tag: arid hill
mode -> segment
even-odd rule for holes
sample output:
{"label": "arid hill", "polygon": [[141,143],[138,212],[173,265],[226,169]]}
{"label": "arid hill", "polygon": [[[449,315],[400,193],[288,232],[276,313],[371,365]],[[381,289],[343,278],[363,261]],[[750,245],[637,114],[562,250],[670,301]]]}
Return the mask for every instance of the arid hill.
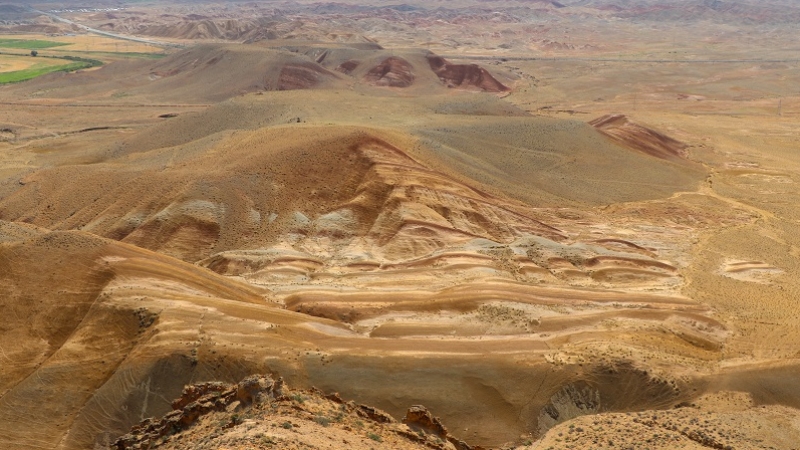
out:
{"label": "arid hill", "polygon": [[[5,356],[29,363],[8,365],[2,438],[21,447],[28,435],[26,424],[39,392],[69,383],[69,401],[53,404],[48,417],[68,417],[65,421],[39,421],[42,435],[69,448],[111,442],[144,417],[163,414],[184,384],[205,380],[235,381],[250,373],[278,373],[297,386],[313,385],[380,408],[397,417],[420,402],[471,431],[462,436],[477,444],[497,445],[533,428],[538,434],[573,414],[544,419],[548,405],[561,399],[573,384],[602,397],[601,410],[666,407],[692,397],[688,382],[620,358],[635,337],[662,333],[648,324],[662,321],[674,333],[668,345],[689,361],[706,361],[718,352],[727,332],[709,310],[672,290],[682,281],[670,254],[658,251],[672,235],[668,228],[638,237],[639,244],[614,231],[583,239],[586,221],[600,221],[599,215],[563,211],[564,200],[576,205],[597,201],[595,190],[532,184],[524,174],[549,172],[538,158],[571,158],[564,153],[586,149],[588,166],[567,164],[560,173],[576,180],[609,161],[621,161],[597,172],[607,177],[665,176],[674,184],[645,192],[606,190],[603,196],[665,197],[680,188],[678,173],[688,189],[695,184],[700,172],[614,145],[588,124],[506,113],[495,96],[477,93],[406,100],[385,88],[363,87],[368,91],[298,90],[240,97],[197,112],[166,119],[152,118],[148,129],[115,137],[113,146],[95,148],[91,164],[71,164],[69,155],[39,154],[52,159],[49,168],[9,173],[0,210],[5,225],[1,259],[6,266],[3,297],[19,319],[4,339],[40,339],[38,346]],[[618,347],[579,366],[575,354],[551,351],[566,342],[581,346],[587,329],[604,334],[606,321],[625,316],[625,332],[613,331]],[[427,367],[425,381],[400,392],[379,373],[411,380],[422,363]],[[480,138],[465,146],[457,137],[486,132],[481,127],[492,127],[500,138],[489,153]],[[157,63],[198,77],[208,65],[182,66],[174,58]],[[59,309],[59,327],[48,319],[64,297],[59,292],[71,292],[73,309]],[[537,133],[560,145],[531,149],[527,133]],[[398,121],[399,111],[415,111],[428,123]],[[473,396],[483,399],[484,410],[467,415]],[[496,176],[513,164],[520,167],[519,178]],[[92,132],[71,135],[76,142],[95,143]],[[374,116],[372,128],[345,125]],[[457,115],[436,113],[452,103],[463,113]],[[611,380],[627,379],[625,396]],[[69,352],[94,338],[89,351]],[[65,117],[47,125],[72,124],[74,117]],[[516,354],[525,364],[507,362],[509,354]],[[52,282],[41,283],[39,273],[48,273]],[[104,72],[74,75],[96,79]],[[621,303],[632,307],[623,314],[616,310]],[[615,176],[612,167],[629,172]],[[623,290],[603,292],[606,285]]]}
{"label": "arid hill", "polygon": [[205,383],[186,387],[181,397],[172,402],[173,411],[160,420],[147,419],[133,429],[131,433],[121,437],[111,446],[115,449],[124,450],[149,446],[153,448],[177,448],[196,447],[207,444],[213,447],[225,445],[231,448],[257,448],[314,446],[335,447],[345,443],[349,448],[368,449],[376,446],[403,449],[453,448],[459,450],[474,450],[471,446],[451,435],[441,422],[423,406],[415,405],[409,409],[402,423],[379,409],[344,401],[337,393],[327,394],[315,389],[306,391],[292,390],[279,378],[276,382],[268,376],[251,376],[234,385],[219,383]]}
{"label": "arid hill", "polygon": [[[504,86],[485,70],[477,66],[467,66],[478,75],[471,77],[461,77],[454,72],[448,75],[438,69],[442,77],[458,78],[458,82],[452,81],[442,82],[429,64],[424,51],[391,52],[370,46],[346,45],[338,47],[302,46],[273,46],[230,44],[206,44],[179,51],[155,62],[149,61],[122,62],[84,73],[55,73],[37,79],[23,86],[13,87],[25,95],[38,90],[55,91],[52,97],[66,100],[78,96],[100,102],[122,91],[127,99],[139,97],[151,102],[199,103],[216,102],[249,93],[258,92],[305,89],[347,89],[348,85],[355,85],[404,88],[420,93],[440,93],[450,87],[496,92],[505,91],[498,86]],[[349,64],[350,70],[342,70],[342,64]],[[228,76],[232,71],[238,75],[234,79]]]}
{"label": "arid hill", "polygon": [[[793,448],[798,440],[800,316],[800,185],[798,72],[790,32],[797,9],[784,0],[727,2],[471,0],[391,4],[299,2],[131,3],[78,7],[47,5],[49,13],[88,26],[170,41],[163,47],[78,32],[76,36],[23,36],[65,44],[42,48],[40,57],[13,55],[20,68],[60,54],[103,59],[104,67],[45,75],[26,82],[0,86],[0,330],[0,448],[79,450],[90,448],[244,449],[257,448],[453,449],[680,448]],[[5,29],[45,25],[57,19],[35,15],[2,22]]]}
{"label": "arid hill", "polygon": [[[511,90],[486,69],[476,64],[453,64],[431,52],[415,50],[389,51],[378,46],[334,45],[317,44],[305,46],[293,45],[286,47],[292,51],[305,54],[327,68],[365,80],[372,85],[406,88],[416,85],[417,89],[445,86],[451,88],[497,93]],[[513,82],[513,76],[508,73],[496,74],[508,82]],[[438,84],[431,75],[432,71],[438,78]]]}
{"label": "arid hill", "polygon": [[281,22],[267,19],[243,21],[235,20],[214,20],[202,16],[198,17],[187,17],[183,20],[171,21],[166,24],[157,24],[139,25],[135,27],[120,25],[116,22],[112,21],[100,26],[100,29],[164,38],[174,38],[194,40],[211,39],[221,39],[233,41],[242,41],[258,39],[277,39],[281,34]]}
{"label": "arid hill", "polygon": [[[403,282],[429,271],[417,263],[382,269],[384,281],[361,293],[330,291],[330,281],[342,286],[369,274],[367,261],[313,277],[320,282],[309,291],[258,286],[271,279],[297,280],[298,271],[326,265],[295,253],[264,251],[226,255],[228,274],[235,266],[248,283],[223,277],[211,271],[129,245],[101,239],[84,232],[51,232],[5,222],[0,257],[3,267],[3,306],[16,318],[0,343],[10,364],[4,365],[1,437],[19,448],[27,448],[31,434],[27,424],[30,417],[58,417],[64,420],[39,420],[37,445],[84,448],[91,442],[110,443],[136,420],[164,413],[170,405],[162,399],[177,396],[183,384],[208,379],[234,380],[254,372],[278,372],[294,383],[311,383],[327,391],[339,390],[345,398],[370,403],[395,414],[424,399],[446,419],[461,422],[478,442],[502,442],[538,422],[540,427],[549,402],[584,401],[558,391],[572,382],[605,400],[595,406],[608,410],[669,406],[691,396],[686,382],[609,359],[594,362],[581,369],[547,349],[575,331],[570,339],[576,344],[586,326],[618,315],[613,304],[651,304],[648,312],[626,314],[627,320],[641,324],[660,316],[677,334],[671,344],[681,354],[701,360],[712,356],[724,332],[706,310],[682,298],[639,294],[609,295],[571,289],[538,288],[510,280],[426,292],[417,290],[386,297],[385,283],[398,275]],[[448,278],[492,263],[463,251],[442,254],[435,271]],[[398,381],[418,371],[419,358],[426,360],[426,382],[398,393],[395,384],[381,384],[378,374],[390,369]],[[545,311],[555,303],[582,309],[580,321],[567,316],[544,314],[533,322],[523,318],[523,311]],[[482,411],[472,411],[470,420],[461,413],[473,400],[455,394],[463,389],[472,390],[486,402]],[[523,380],[538,373],[542,382],[524,388],[508,379]],[[511,353],[528,361],[522,366],[502,362]],[[403,324],[388,319],[399,312],[415,319]],[[626,379],[624,396],[610,380]],[[431,354],[407,357],[423,344]],[[510,296],[518,300],[506,306],[496,299]],[[61,402],[45,402],[57,388]],[[548,355],[550,363],[529,358],[534,354]],[[496,391],[515,400],[500,403]],[[492,340],[479,339],[491,329]],[[62,288],[56,292],[48,288],[53,282]],[[520,413],[525,422],[509,421]],[[22,341],[32,345],[22,347],[11,344]],[[560,414],[557,422],[573,416]],[[615,332],[620,344],[627,339]]]}
{"label": "arid hill", "polygon": [[[336,255],[355,240],[365,239],[369,252],[395,259],[419,258],[451,241],[478,238],[505,243],[529,233],[549,238],[563,236],[551,225],[520,206],[508,208],[496,206],[496,195],[509,195],[534,205],[535,198],[582,203],[642,195],[664,195],[698,181],[703,172],[661,161],[606,142],[605,138],[585,124],[529,118],[465,120],[457,127],[429,126],[410,136],[402,130],[334,127],[284,123],[275,112],[292,109],[306,120],[316,120],[289,105],[274,101],[264,104],[258,99],[215,107],[198,116],[170,119],[154,129],[125,140],[103,163],[48,168],[27,175],[0,203],[3,218],[53,229],[80,229],[194,262],[225,251],[323,239]],[[243,111],[263,111],[260,118],[273,114],[272,128],[233,134],[225,133],[223,114],[236,119]],[[462,144],[465,137],[490,129],[509,131],[506,145],[486,154],[477,135],[472,146]],[[619,178],[656,184],[650,194],[614,186]],[[527,138],[537,136],[559,145],[529,148]],[[557,172],[549,168],[584,154],[582,158]],[[589,173],[597,173],[595,181],[577,185]],[[594,186],[607,184],[612,188],[596,193]],[[425,229],[430,237],[412,237]],[[468,155],[471,165],[460,162]],[[346,94],[330,94],[344,100]]]}
{"label": "arid hill", "polygon": [[509,88],[498,81],[485,69],[475,64],[452,64],[443,58],[435,55],[429,55],[428,58],[431,68],[448,87],[470,88],[490,92],[504,92],[510,90]]}
{"label": "arid hill", "polygon": [[365,80],[376,86],[381,86],[405,88],[411,86],[415,79],[412,66],[408,61],[398,57],[389,57],[376,66],[370,69],[365,76]]}
{"label": "arid hill", "polygon": [[659,132],[629,121],[624,115],[614,114],[592,120],[588,123],[619,143],[653,156],[664,159],[673,160],[685,157],[686,144],[678,141]]}
{"label": "arid hill", "polygon": [[[37,79],[26,85],[14,87],[24,91],[41,89],[58,91],[53,96],[65,100],[80,96],[102,102],[115,93],[123,92],[125,97],[141,97],[151,102],[197,103],[216,102],[247,93],[280,90],[337,87],[344,87],[341,75],[327,70],[304,57],[289,52],[242,45],[210,44],[184,50],[157,61],[128,61],[110,65],[85,73],[55,73]],[[238,75],[232,78],[227,75],[233,71]]]}

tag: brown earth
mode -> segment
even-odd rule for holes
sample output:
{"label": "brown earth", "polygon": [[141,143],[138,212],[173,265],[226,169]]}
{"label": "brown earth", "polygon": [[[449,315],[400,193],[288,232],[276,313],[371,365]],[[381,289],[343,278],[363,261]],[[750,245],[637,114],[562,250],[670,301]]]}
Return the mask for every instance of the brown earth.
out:
{"label": "brown earth", "polygon": [[319,448],[338,448],[345,445],[349,448],[441,449],[478,450],[449,434],[446,428],[422,406],[412,406],[402,424],[383,411],[367,406],[344,401],[335,393],[327,395],[316,389],[304,391],[290,389],[281,379],[274,381],[268,376],[251,376],[235,385],[220,383],[206,383],[186,387],[181,398],[172,402],[173,411],[160,420],[148,419],[133,428],[132,432],[118,439],[111,447],[120,450],[148,447],[153,448],[279,448],[294,449],[311,446]]}
{"label": "brown earth", "polygon": [[659,411],[644,411],[633,413],[602,414],[594,416],[585,416],[557,426],[548,432],[545,438],[533,445],[516,447],[516,450],[536,448],[566,449],[573,448],[594,448],[601,449],[646,447],[653,449],[796,449],[800,433],[797,410],[780,406],[755,406],[747,394],[739,392],[719,392],[702,397],[691,404],[685,404],[675,409]]}
{"label": "brown earth", "polygon": [[[208,108],[202,113],[181,115],[116,140],[91,164],[58,163],[32,171],[8,186],[1,205],[2,218],[61,231],[47,232],[40,245],[17,237],[20,232],[10,223],[12,230],[3,259],[18,270],[48,263],[55,276],[53,284],[70,277],[80,305],[63,336],[104,336],[103,344],[129,349],[102,370],[82,359],[66,379],[55,375],[43,380],[85,379],[72,387],[92,396],[70,394],[55,414],[72,418],[49,426],[47,433],[57,439],[69,430],[69,446],[107,442],[135,419],[163,412],[166,404],[141,394],[153,390],[172,396],[178,386],[195,379],[234,379],[249,372],[277,372],[293,382],[342,392],[342,396],[369,403],[398,416],[411,405],[422,402],[471,431],[464,437],[479,444],[501,444],[526,431],[542,432],[571,414],[548,423],[543,414],[565,386],[578,386],[606,400],[596,405],[604,410],[667,407],[692,398],[705,382],[677,374],[712,366],[729,332],[709,308],[679,293],[683,251],[674,244],[682,229],[671,224],[631,223],[629,219],[564,206],[599,201],[596,189],[547,183],[549,173],[584,179],[589,171],[614,186],[616,179],[675,182],[682,176],[685,189],[695,186],[703,171],[647,156],[613,144],[587,124],[531,117],[443,117],[426,108],[440,108],[449,99],[431,97],[421,102],[373,92],[374,100],[330,89],[276,93],[273,97],[251,95]],[[58,305],[62,298],[38,281],[37,271],[24,278],[12,271],[6,283],[12,305],[21,304],[21,294],[46,298]],[[24,380],[8,386],[5,396],[14,406],[43,387],[38,378],[48,371],[47,362],[35,369],[25,365],[11,379]],[[654,191],[607,189],[602,198],[663,198],[681,189],[681,184],[654,186]],[[427,384],[406,388],[399,400],[393,386],[382,382],[389,367],[400,380],[428,366]],[[159,67],[175,69],[173,76],[214,71],[220,62],[183,64],[186,54],[159,63]],[[70,346],[68,338],[44,334],[38,325],[28,328],[31,335],[44,336],[42,361],[64,364],[48,354]],[[381,105],[388,114],[371,128],[344,125],[366,113],[347,104]],[[427,114],[430,122],[417,130],[403,128],[394,110]],[[131,331],[103,330],[106,308],[131,319]],[[9,408],[6,432],[13,443],[26,417]],[[481,412],[463,416],[472,399],[455,394],[466,388],[487,403]],[[568,160],[586,151],[583,164],[568,164],[555,173],[539,160]],[[558,146],[529,148],[526,133],[551,136]],[[491,154],[482,153],[488,129],[511,131],[509,139],[498,134]],[[504,380],[533,378],[542,380],[523,390]],[[597,236],[585,232],[589,224],[616,224]],[[588,351],[602,335],[614,339],[601,352]],[[626,395],[616,391],[611,379],[627,378]],[[313,98],[339,107],[329,112],[314,107]],[[659,348],[658,364],[639,360]],[[26,324],[48,322],[19,311]],[[541,188],[522,175],[539,172]],[[94,250],[82,257],[76,239]],[[62,246],[74,265],[62,266]],[[493,178],[500,167],[506,174],[502,183]],[[474,133],[471,146],[458,139]],[[630,229],[638,229],[636,242],[628,237]],[[470,157],[469,167],[453,161]],[[193,263],[190,273],[178,259]],[[14,90],[40,89],[41,83]],[[729,220],[748,221],[746,214]],[[97,235],[124,242],[102,241]]]}
{"label": "brown earth", "polygon": [[[84,359],[65,376],[43,377],[49,366],[21,366],[4,396],[11,404],[3,436],[20,445],[25,428],[19,402],[43,387],[33,371],[55,385],[77,379],[87,381],[72,387],[93,396],[71,394],[55,414],[71,418],[46,427],[55,440],[68,429],[72,447],[108,440],[144,415],[163,414],[164,403],[141,393],[152,389],[171,397],[179,386],[192,380],[239,378],[247,373],[273,371],[302,386],[311,383],[397,414],[424,400],[447,420],[464,423],[476,443],[503,442],[538,423],[540,411],[561,386],[589,378],[602,393],[609,388],[603,371],[642,336],[659,337],[662,321],[675,333],[669,345],[687,361],[707,361],[717,351],[726,331],[708,309],[670,291],[681,280],[675,266],[621,236],[597,244],[572,238],[583,225],[559,208],[541,211],[504,196],[502,189],[482,186],[418,146],[418,139],[397,129],[287,124],[278,116],[274,125],[252,131],[216,132],[203,124],[224,122],[206,119],[277,105],[252,96],[206,113],[176,117],[156,126],[190,130],[196,135],[143,132],[91,164],[61,164],[17,178],[2,201],[2,217],[12,219],[3,258],[13,270],[6,281],[9,305],[24,305],[21,295],[61,304],[62,296],[50,290],[30,268],[34,263],[80,299],[63,336],[104,336],[103,343],[130,350],[89,365]],[[650,396],[621,397],[607,408],[671,405],[689,395],[684,381],[625,363],[616,370]],[[587,365],[563,347],[587,344],[605,331],[609,320],[622,320],[613,333],[620,346]],[[19,309],[30,329],[16,323],[8,339],[18,340],[22,329],[41,338],[42,360],[69,344],[40,330],[48,321]],[[427,366],[427,382],[394,401],[393,386],[381,382],[387,366],[400,380]],[[26,222],[71,231],[58,232],[36,244],[20,235]],[[469,388],[492,406],[462,422],[471,400],[455,393]],[[102,328],[115,320],[100,318],[108,308],[131,320],[131,333]],[[534,384],[523,392],[503,380],[532,377],[549,380],[544,391]],[[606,150],[642,164],[665,164],[616,146]],[[675,232],[664,227],[648,236],[648,249]],[[607,283],[632,287],[631,293],[602,294]],[[113,404],[127,404],[126,409],[96,416]],[[504,362],[509,354],[527,361],[521,366]],[[93,250],[82,257],[74,238]],[[349,98],[341,93],[330,93],[342,107]],[[163,254],[198,263],[189,268]],[[666,291],[661,294],[636,293],[640,287]],[[304,91],[287,92],[294,106]],[[312,114],[300,114],[312,122],[326,121]],[[497,390],[515,400],[498,402]],[[101,235],[127,243],[116,244],[93,236]],[[24,357],[5,350],[11,360]],[[254,352],[260,359],[240,359]],[[61,264],[68,253],[72,265]],[[597,133],[584,124],[584,133]]]}
{"label": "brown earth", "polygon": [[281,70],[278,81],[278,90],[309,89],[317,86],[326,78],[335,78],[334,74],[312,63],[307,63],[303,64],[291,64],[284,66]]}
{"label": "brown earth", "polygon": [[[7,319],[0,328],[0,447],[78,449],[109,446],[143,419],[169,414],[186,385],[218,382],[226,411],[208,410],[194,425],[156,443],[171,448],[299,447],[307,444],[383,448],[446,445],[441,427],[471,445],[535,448],[650,446],[654,448],[791,448],[797,439],[798,258],[797,121],[800,105],[793,88],[800,79],[783,49],[782,22],[756,4],[687,7],[701,22],[647,0],[633,8],[604,10],[591,1],[578,6],[488,4],[491,14],[477,2],[431,8],[299,3],[292,20],[262,28],[249,45],[206,43],[154,60],[120,62],[82,73],[52,75],[0,89],[0,128],[14,131],[0,146],[0,308]],[[136,6],[124,11],[67,13],[75,20],[131,23],[119,29],[132,32],[147,22],[222,22],[242,14],[257,18],[264,4],[211,6]],[[299,397],[233,407],[229,386],[256,372],[285,378]],[[365,83],[367,73],[393,57],[406,62],[388,78],[414,73],[413,83],[401,89]],[[431,66],[431,51],[407,47],[416,42],[460,64],[434,64],[468,88],[450,90]],[[427,438],[414,442],[398,421],[408,413]],[[493,80],[514,90],[503,97],[475,89]],[[552,56],[583,55],[571,60],[541,58],[537,45],[552,42]],[[347,412],[318,392],[339,392]],[[529,13],[563,22],[531,25]],[[668,25],[680,24],[683,32],[673,37]],[[488,77],[470,61],[492,69]]]}
{"label": "brown earth", "polygon": [[448,87],[470,88],[488,92],[505,92],[511,90],[498,81],[485,69],[475,64],[453,64],[441,57],[434,55],[429,55],[428,59],[431,68],[437,75]]}
{"label": "brown earth", "polygon": [[378,65],[370,69],[365,76],[366,81],[377,86],[399,87],[403,88],[411,86],[415,79],[412,67],[407,61],[399,57],[389,57]]}
{"label": "brown earth", "polygon": [[617,142],[647,154],[664,159],[674,159],[685,158],[687,145],[661,133],[632,122],[626,117],[620,114],[604,116],[593,120],[588,123]]}
{"label": "brown earth", "polygon": [[[198,103],[217,102],[248,93],[281,90],[312,89],[345,89],[349,83],[356,83],[362,89],[369,86],[414,88],[417,93],[437,93],[445,90],[429,66],[422,51],[405,51],[399,56],[390,51],[370,48],[364,49],[347,45],[334,48],[327,48],[310,45],[291,48],[235,44],[204,44],[176,52],[156,61],[126,61],[108,65],[86,73],[55,73],[40,77],[23,86],[9,86],[25,96],[36,90],[53,92],[50,97],[66,100],[79,94],[84,100],[104,101],[122,92],[126,98],[137,98],[150,102]],[[466,83],[459,87],[495,92],[489,83],[483,87]],[[486,79],[495,80],[485,70],[476,66],[475,70],[484,70]],[[374,66],[370,66],[374,58],[382,58]],[[232,71],[238,75],[234,79],[226,75]],[[68,84],[69,90],[62,89]]]}

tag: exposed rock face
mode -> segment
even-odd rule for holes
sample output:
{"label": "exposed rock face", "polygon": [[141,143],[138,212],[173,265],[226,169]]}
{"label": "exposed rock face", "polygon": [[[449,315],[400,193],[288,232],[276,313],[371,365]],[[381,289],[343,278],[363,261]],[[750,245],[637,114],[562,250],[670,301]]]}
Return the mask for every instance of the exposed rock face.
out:
{"label": "exposed rock face", "polygon": [[429,433],[433,433],[443,437],[447,435],[448,431],[442,424],[438,418],[433,416],[424,406],[416,405],[408,409],[404,422],[411,427],[417,429],[421,429]]}
{"label": "exposed rock face", "polygon": [[208,382],[195,385],[186,386],[181,397],[172,402],[172,406],[173,410],[179,410],[196,401],[205,396],[215,393],[221,393],[229,389],[230,386],[221,382]]}
{"label": "exposed rock face", "polygon": [[415,79],[412,65],[403,58],[392,56],[370,70],[365,76],[365,80],[377,86],[396,87],[404,88],[412,85]]}
{"label": "exposed rock face", "polygon": [[338,71],[346,74],[350,74],[360,65],[360,61],[350,60],[339,65],[336,69]]}
{"label": "exposed rock face", "polygon": [[441,439],[442,445],[439,447],[435,447],[428,443],[428,445],[437,448],[449,448],[444,442],[448,443],[458,450],[480,450],[481,447],[473,447],[458,439],[450,435],[447,429],[441,422],[439,418],[432,415],[428,409],[420,405],[410,407],[403,422],[415,431],[434,435]]}
{"label": "exposed rock face", "polygon": [[439,78],[446,85],[451,88],[475,89],[487,92],[506,92],[511,90],[492,76],[487,70],[480,66],[475,64],[452,64],[443,58],[432,54],[427,57],[431,69]]}
{"label": "exposed rock face", "polygon": [[663,159],[684,159],[687,145],[658,131],[640,125],[630,121],[624,114],[610,114],[588,122],[601,132],[621,144],[641,152]]}
{"label": "exposed rock face", "polygon": [[382,410],[342,399],[337,393],[327,394],[315,388],[308,390],[293,390],[283,385],[282,378],[275,381],[269,376],[253,375],[236,384],[217,382],[207,382],[185,387],[181,396],[172,403],[173,410],[160,419],[149,418],[132,428],[130,432],[116,440],[110,448],[118,450],[147,450],[152,449],[181,450],[203,444],[203,448],[254,448],[219,446],[230,442],[265,443],[272,448],[287,448],[296,445],[318,448],[320,444],[342,440],[355,450],[372,448],[375,442],[383,442],[385,448],[404,450],[480,450],[480,447],[472,447],[450,435],[444,425],[423,406],[414,406],[409,409],[403,424]]}
{"label": "exposed rock face", "polygon": [[244,404],[248,404],[257,400],[258,396],[262,394],[276,396],[282,395],[283,380],[281,379],[274,381],[268,376],[263,376],[255,375],[244,379],[236,387],[236,399]]}
{"label": "exposed rock face", "polygon": [[574,385],[570,384],[561,388],[563,389],[552,396],[549,403],[541,410],[538,421],[539,425],[539,432],[543,434],[554,425],[579,416],[599,413],[601,405],[600,393],[588,386],[582,385]]}
{"label": "exposed rock face", "polygon": [[379,423],[396,423],[396,420],[387,413],[379,409],[365,405],[358,405],[356,410],[357,414],[361,416],[369,419]]}
{"label": "exposed rock face", "polygon": [[161,437],[188,427],[195,423],[202,416],[213,411],[223,411],[235,402],[242,404],[249,404],[256,400],[259,395],[275,397],[281,395],[282,380],[274,381],[268,376],[254,375],[243,380],[234,386],[219,382],[211,382],[188,386],[183,390],[183,395],[172,403],[173,410],[160,419],[149,418],[132,428],[131,432],[121,437],[114,442],[112,448],[121,450],[134,449],[147,449]]}

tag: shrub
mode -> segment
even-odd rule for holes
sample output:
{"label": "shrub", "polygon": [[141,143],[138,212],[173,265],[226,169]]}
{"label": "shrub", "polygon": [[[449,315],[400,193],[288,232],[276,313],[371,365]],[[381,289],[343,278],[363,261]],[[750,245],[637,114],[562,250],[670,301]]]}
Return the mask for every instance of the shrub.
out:
{"label": "shrub", "polygon": [[331,421],[330,419],[326,417],[321,415],[317,415],[313,420],[318,424],[321,425],[325,427],[329,426]]}

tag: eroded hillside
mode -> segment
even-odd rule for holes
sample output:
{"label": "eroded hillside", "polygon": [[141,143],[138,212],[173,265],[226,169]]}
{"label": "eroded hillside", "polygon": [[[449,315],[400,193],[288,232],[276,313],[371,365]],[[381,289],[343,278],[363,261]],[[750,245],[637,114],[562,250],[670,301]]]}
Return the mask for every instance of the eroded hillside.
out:
{"label": "eroded hillside", "polygon": [[[762,414],[789,425],[797,413],[796,347],[800,331],[792,305],[797,293],[796,158],[784,151],[798,131],[792,122],[766,122],[768,151],[737,135],[736,118],[705,121],[671,112],[619,112],[619,96],[604,104],[592,90],[575,92],[577,104],[531,105],[537,95],[555,97],[552,78],[543,86],[517,66],[451,61],[426,51],[360,43],[298,42],[289,45],[203,44],[154,60],[118,62],[90,72],[48,75],[0,90],[3,139],[0,143],[0,307],[7,321],[0,326],[0,443],[17,448],[106,448],[144,419],[154,416],[125,439],[166,448],[289,448],[300,445],[405,448],[601,445],[633,443],[640,430],[654,430],[654,448],[695,448],[699,445],[782,445],[797,435],[793,426],[736,427]],[[271,374],[300,390],[265,389],[263,399],[239,398],[234,384],[252,374]],[[426,430],[396,422],[420,403],[442,419],[416,408]],[[200,411],[175,430],[159,429],[191,404]],[[212,390],[173,405],[189,384]],[[222,36],[236,27],[207,23],[208,34]],[[540,7],[564,9],[548,1]]]}

